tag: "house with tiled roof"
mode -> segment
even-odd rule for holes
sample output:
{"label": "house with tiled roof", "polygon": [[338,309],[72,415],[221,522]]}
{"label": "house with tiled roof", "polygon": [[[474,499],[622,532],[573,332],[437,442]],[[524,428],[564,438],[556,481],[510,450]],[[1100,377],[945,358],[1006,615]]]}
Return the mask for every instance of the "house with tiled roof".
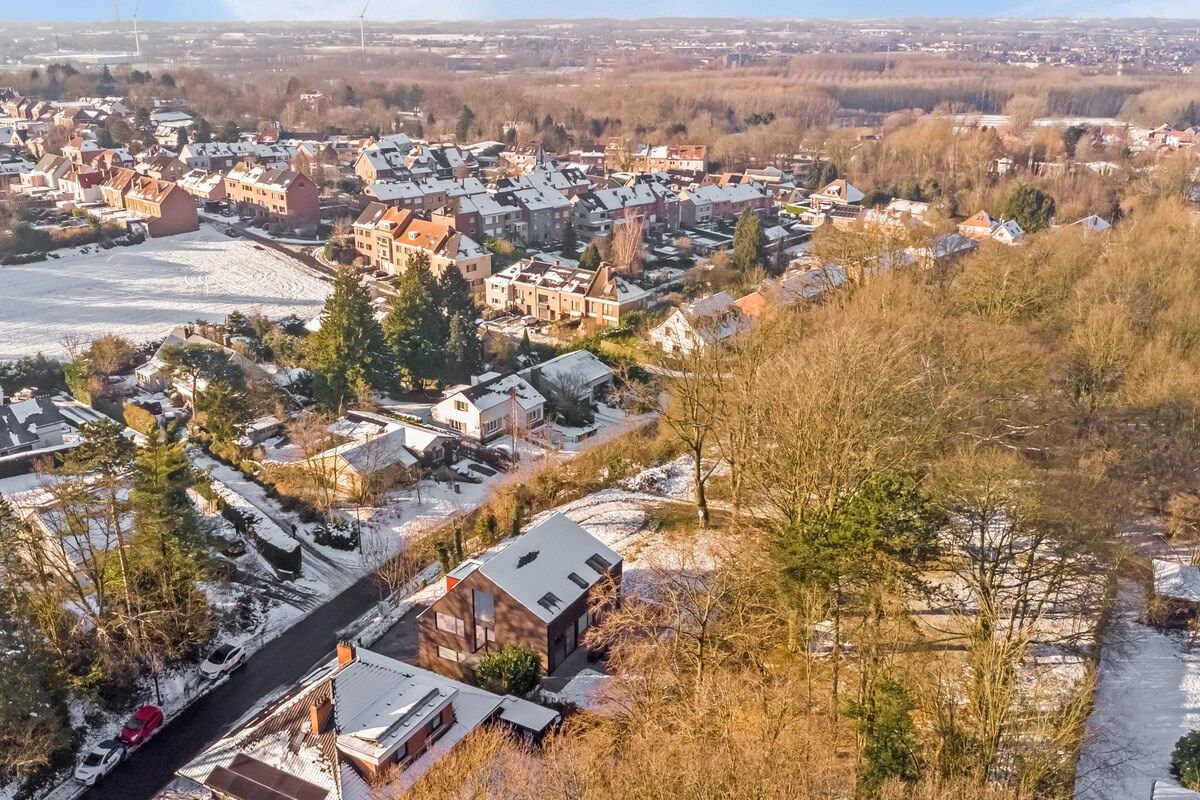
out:
{"label": "house with tiled roof", "polygon": [[688,226],[700,225],[716,220],[735,219],[748,209],[762,214],[773,208],[773,196],[762,185],[752,181],[703,185],[682,191],[679,196],[681,203],[681,222]]}
{"label": "house with tiled roof", "polygon": [[240,215],[282,225],[302,235],[315,233],[320,220],[319,189],[313,181],[301,173],[288,169],[240,161],[226,174],[224,180],[227,197]]}
{"label": "house with tiled roof", "polygon": [[661,145],[635,144],[630,152],[628,169],[637,172],[647,172],[677,170],[708,172],[708,145]]}
{"label": "house with tiled roof", "polygon": [[139,175],[131,183],[124,197],[124,207],[127,212],[136,215],[150,237],[170,236],[198,230],[198,219],[195,202],[190,195],[173,182]]}
{"label": "house with tiled roof", "polygon": [[405,162],[405,158],[413,147],[412,141],[406,134],[398,133],[382,137],[375,143],[362,148],[354,163],[354,172],[366,185],[380,181],[411,179],[412,174]]}
{"label": "house with tiled roof", "polygon": [[856,209],[860,208],[866,194],[844,179],[835,179],[818,191],[809,194],[810,207],[816,210],[822,210],[832,207],[851,207]]}
{"label": "house with tiled roof", "polygon": [[433,273],[439,276],[451,265],[456,266],[476,294],[483,297],[484,282],[491,273],[491,253],[470,237],[458,231],[443,217],[432,219],[420,216],[410,209],[385,206],[381,203],[370,203],[353,224],[355,250],[374,268],[397,274],[402,273],[413,256],[422,253],[428,256]]}
{"label": "house with tiled roof", "polygon": [[493,554],[464,562],[446,575],[447,592],[417,616],[420,659],[425,668],[459,680],[472,681],[482,655],[510,644],[526,645],[539,655],[544,671],[550,675],[586,643],[585,633],[601,619],[609,603],[605,593],[620,585],[623,563],[621,556],[568,517],[556,512]]}
{"label": "house with tiled roof", "polygon": [[382,792],[399,797],[414,786],[475,729],[494,725],[522,737],[539,738],[560,718],[557,712],[516,697],[492,693],[348,643],[338,643],[335,657],[318,666],[284,693],[271,700],[176,772],[192,791],[223,800],[368,800]]}
{"label": "house with tiled roof", "polygon": [[186,172],[175,182],[178,186],[198,200],[205,202],[217,202],[224,201],[226,196],[224,177],[220,172],[210,172],[200,169],[194,169]]}

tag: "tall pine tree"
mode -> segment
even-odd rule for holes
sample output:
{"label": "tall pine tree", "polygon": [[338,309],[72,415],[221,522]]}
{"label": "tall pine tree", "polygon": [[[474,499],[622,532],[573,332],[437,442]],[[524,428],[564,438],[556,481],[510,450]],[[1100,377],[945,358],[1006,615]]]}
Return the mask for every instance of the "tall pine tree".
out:
{"label": "tall pine tree", "polygon": [[445,376],[449,382],[464,382],[480,370],[483,360],[483,349],[474,320],[460,313],[452,316],[449,321],[448,333],[445,351]]}
{"label": "tall pine tree", "polygon": [[739,218],[734,232],[732,262],[742,273],[747,273],[765,264],[766,258],[765,248],[766,240],[758,214],[753,209],[746,209]]}
{"label": "tall pine tree", "polygon": [[442,368],[447,331],[446,324],[437,306],[438,285],[432,273],[428,256],[422,253],[410,258],[397,283],[397,291],[391,302],[391,307],[383,325],[383,331],[401,373],[414,389],[419,388],[427,381],[436,379]]}
{"label": "tall pine tree", "polygon": [[308,365],[314,376],[314,392],[318,402],[342,412],[347,401],[367,387],[378,390],[390,388],[394,380],[391,356],[380,326],[373,318],[368,290],[360,283],[357,272],[350,268],[343,268],[337,273],[333,292],[326,303],[320,330],[309,339]]}

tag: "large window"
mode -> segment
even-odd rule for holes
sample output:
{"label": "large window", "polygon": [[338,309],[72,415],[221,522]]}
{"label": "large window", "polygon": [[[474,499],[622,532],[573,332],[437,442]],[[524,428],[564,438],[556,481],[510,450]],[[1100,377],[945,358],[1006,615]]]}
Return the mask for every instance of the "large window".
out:
{"label": "large window", "polygon": [[474,588],[473,593],[474,616],[475,621],[489,624],[494,623],[494,595]]}
{"label": "large window", "polygon": [[462,619],[440,612],[436,612],[436,629],[454,634],[461,636],[465,636],[465,623]]}

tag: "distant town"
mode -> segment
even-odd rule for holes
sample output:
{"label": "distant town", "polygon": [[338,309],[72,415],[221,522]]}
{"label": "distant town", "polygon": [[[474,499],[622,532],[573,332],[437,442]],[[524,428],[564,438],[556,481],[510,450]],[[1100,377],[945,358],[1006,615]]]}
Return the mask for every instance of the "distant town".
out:
{"label": "distant town", "polygon": [[1151,800],[1200,797],[1200,662],[1192,643],[1199,605],[1200,314],[1194,301],[1200,217],[1200,43],[1195,22],[1159,20],[616,20],[399,23],[374,20],[368,3],[357,20],[326,23],[162,23],[122,8],[106,23],[0,24],[0,650],[0,800],[716,797]]}

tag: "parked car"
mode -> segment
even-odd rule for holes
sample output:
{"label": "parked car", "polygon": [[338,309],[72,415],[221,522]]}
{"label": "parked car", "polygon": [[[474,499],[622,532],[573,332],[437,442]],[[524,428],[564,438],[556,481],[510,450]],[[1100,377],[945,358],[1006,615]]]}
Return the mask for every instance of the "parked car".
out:
{"label": "parked car", "polygon": [[149,739],[157,732],[164,722],[164,715],[158,707],[151,705],[144,705],[137,709],[121,730],[120,739],[125,746],[131,748],[139,746]]}
{"label": "parked car", "polygon": [[74,773],[74,778],[77,782],[86,786],[93,786],[101,779],[110,773],[122,760],[127,748],[118,740],[105,740],[95,745],[92,749],[76,767]]}
{"label": "parked car", "polygon": [[224,234],[232,238],[235,238],[239,236],[239,232],[236,228],[232,227],[228,227],[224,229]]}
{"label": "parked car", "polygon": [[208,679],[214,679],[230,673],[245,662],[245,652],[243,648],[229,643],[223,643],[210,653],[208,657],[200,666],[201,675]]}

